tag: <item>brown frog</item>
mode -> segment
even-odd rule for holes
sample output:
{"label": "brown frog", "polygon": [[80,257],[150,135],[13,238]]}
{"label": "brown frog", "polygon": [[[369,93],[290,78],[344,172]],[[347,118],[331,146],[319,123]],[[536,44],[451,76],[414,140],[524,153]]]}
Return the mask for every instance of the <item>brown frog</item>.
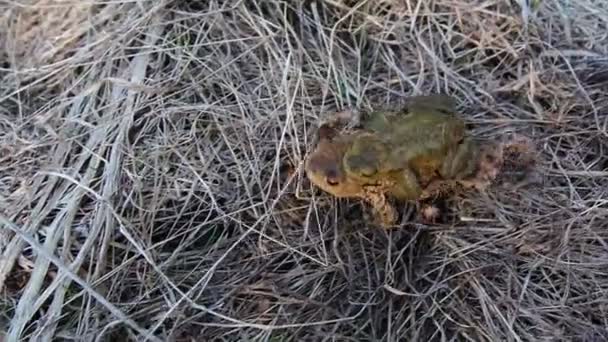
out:
{"label": "brown frog", "polygon": [[360,136],[360,132],[344,134],[340,134],[335,128],[328,125],[323,125],[319,128],[317,144],[306,160],[305,165],[305,170],[310,181],[323,190],[339,198],[360,198],[371,204],[375,211],[382,226],[393,224],[397,217],[396,209],[388,202],[386,195],[394,185],[391,180],[378,177],[372,182],[365,183],[358,178],[348,174],[344,166],[344,156],[352,146],[354,141]]}
{"label": "brown frog", "polygon": [[365,199],[378,211],[383,225],[392,225],[396,217],[396,212],[385,198],[385,194],[392,196],[399,200],[416,200],[427,196],[441,184],[455,182],[473,173],[477,163],[478,147],[466,136],[464,122],[455,116],[455,104],[453,99],[444,95],[430,95],[410,98],[404,109],[397,111],[375,111],[361,119],[358,129],[346,134],[339,134],[327,125],[321,127],[319,131],[319,143],[306,161],[306,171],[311,181],[322,189],[338,197],[357,197]]}
{"label": "brown frog", "polygon": [[398,199],[405,200],[414,200],[423,195],[423,190],[433,182],[464,179],[473,173],[477,164],[478,147],[466,134],[464,121],[455,116],[455,101],[444,94],[412,97],[402,111],[381,111],[373,112],[361,122],[362,132],[358,134],[344,154],[343,161],[345,172],[356,182],[367,184],[389,179],[396,185],[390,189],[390,193]]}

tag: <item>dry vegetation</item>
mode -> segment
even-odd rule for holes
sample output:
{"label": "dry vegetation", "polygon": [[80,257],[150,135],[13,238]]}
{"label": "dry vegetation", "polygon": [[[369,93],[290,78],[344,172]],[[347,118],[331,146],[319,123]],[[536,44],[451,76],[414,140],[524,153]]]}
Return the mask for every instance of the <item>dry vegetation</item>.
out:
{"label": "dry vegetation", "polygon": [[[0,1],[0,289],[0,330],[6,329],[6,337],[102,340],[124,336],[162,340],[367,341],[602,341],[608,339],[608,4],[605,0],[481,1],[448,0],[410,1],[230,1],[36,1]],[[360,202],[338,201],[310,187],[301,169],[320,114],[349,107],[368,108],[397,103],[409,95],[443,91],[458,98],[461,110],[477,137],[495,140],[514,132],[532,139],[539,153],[537,167],[541,182],[517,187],[500,182],[483,193],[471,193],[450,201],[451,217],[446,223],[430,226],[414,220],[409,206],[404,206],[402,228],[387,232],[367,224]]]}

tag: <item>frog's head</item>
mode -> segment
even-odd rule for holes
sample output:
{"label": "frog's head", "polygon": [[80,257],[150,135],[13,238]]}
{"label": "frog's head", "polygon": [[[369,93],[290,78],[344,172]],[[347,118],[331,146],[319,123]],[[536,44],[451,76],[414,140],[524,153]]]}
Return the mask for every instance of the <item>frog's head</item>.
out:
{"label": "frog's head", "polygon": [[325,191],[337,197],[356,197],[361,195],[362,191],[360,184],[352,181],[345,172],[342,163],[343,158],[350,141],[347,136],[340,136],[335,129],[328,125],[324,125],[319,128],[318,135],[318,140],[315,148],[309,155],[305,163],[305,168],[308,178],[316,185]]}

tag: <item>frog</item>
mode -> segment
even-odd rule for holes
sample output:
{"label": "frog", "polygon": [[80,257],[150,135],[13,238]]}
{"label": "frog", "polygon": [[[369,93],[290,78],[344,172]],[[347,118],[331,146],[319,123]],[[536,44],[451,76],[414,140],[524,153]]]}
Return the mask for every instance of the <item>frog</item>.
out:
{"label": "frog", "polygon": [[348,174],[344,167],[343,160],[347,150],[351,148],[353,143],[362,132],[357,132],[341,134],[331,123],[320,125],[317,135],[317,143],[314,149],[306,158],[304,168],[310,181],[324,191],[338,198],[359,198],[370,204],[375,214],[376,222],[386,228],[395,222],[397,215],[397,211],[389,201],[386,195],[394,185],[389,179],[378,177],[373,182],[366,182]]}
{"label": "frog", "polygon": [[337,197],[352,197],[361,198],[369,202],[380,217],[380,223],[385,227],[393,225],[396,218],[396,210],[386,197],[391,197],[403,201],[414,201],[429,197],[439,189],[450,188],[459,180],[464,179],[475,170],[478,149],[475,143],[467,136],[464,121],[455,115],[455,100],[447,95],[436,94],[410,98],[405,107],[397,110],[377,110],[358,118],[358,127],[353,131],[342,134],[326,123],[319,128],[319,142],[307,159],[305,168],[309,179],[323,190]]}
{"label": "frog", "polygon": [[390,194],[400,200],[413,200],[430,196],[430,189],[449,188],[471,176],[476,169],[479,151],[479,147],[474,140],[467,136],[465,122],[455,115],[456,109],[455,99],[446,95],[436,94],[411,97],[404,109],[393,111],[373,111],[361,121],[362,132],[353,139],[343,157],[344,168],[351,181],[366,184],[373,183],[379,180],[388,180],[395,185],[388,190]]}
{"label": "frog", "polygon": [[344,135],[339,135],[335,127],[325,124],[319,127],[317,134],[317,142],[315,148],[307,157],[305,163],[305,170],[307,175],[311,182],[320,188],[336,197],[341,198],[361,197],[363,192],[363,183],[349,176],[344,168],[343,158],[355,139],[355,135],[350,134]]}

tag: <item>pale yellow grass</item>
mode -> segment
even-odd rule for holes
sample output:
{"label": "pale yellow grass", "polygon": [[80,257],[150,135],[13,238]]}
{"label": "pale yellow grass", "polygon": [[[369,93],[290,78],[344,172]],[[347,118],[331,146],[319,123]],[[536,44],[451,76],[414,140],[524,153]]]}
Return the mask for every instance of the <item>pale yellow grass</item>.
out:
{"label": "pale yellow grass", "polygon": [[[8,340],[94,340],[385,341],[599,341],[608,339],[608,33],[608,3],[602,0],[484,1],[441,0],[421,1],[65,1],[0,1],[0,329]],[[469,193],[449,201],[448,223],[430,226],[416,222],[410,206],[404,204],[402,228],[387,232],[368,224],[359,201],[337,201],[309,186],[300,166],[308,150],[318,118],[328,111],[395,105],[410,95],[444,92],[457,97],[462,114],[476,137],[498,141],[513,132],[531,139],[539,153],[536,169],[541,181],[516,188],[501,181],[483,193]]]}

